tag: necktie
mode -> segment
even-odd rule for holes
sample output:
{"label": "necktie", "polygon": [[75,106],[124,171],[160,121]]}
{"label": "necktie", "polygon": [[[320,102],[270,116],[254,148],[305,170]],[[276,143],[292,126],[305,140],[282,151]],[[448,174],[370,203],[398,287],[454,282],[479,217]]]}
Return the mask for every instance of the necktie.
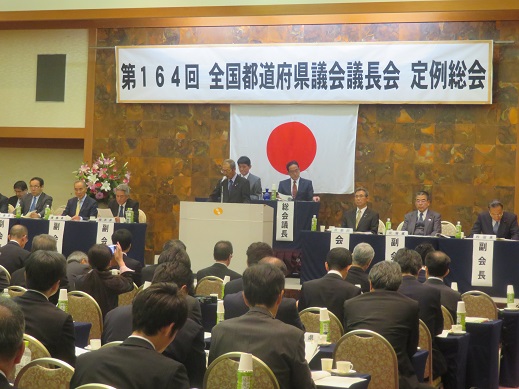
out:
{"label": "necktie", "polygon": [[82,201],[78,200],[76,210],[75,216],[78,216],[81,208],[81,202]]}
{"label": "necktie", "polygon": [[419,221],[422,222],[424,221],[423,217],[423,213],[421,212],[419,217]]}
{"label": "necktie", "polygon": [[297,189],[298,191],[297,186],[295,179],[293,182],[292,191],[292,198],[295,199],[297,195]]}
{"label": "necktie", "polygon": [[495,222],[495,223],[493,227],[493,231],[496,236],[498,231],[499,226],[499,222]]}
{"label": "necktie", "polygon": [[119,212],[118,216],[120,217],[124,217],[124,208],[121,204],[120,206],[119,208]]}
{"label": "necktie", "polygon": [[36,197],[33,197],[29,211],[30,212],[34,211],[36,207]]}
{"label": "necktie", "polygon": [[359,208],[357,211],[355,226],[355,228],[357,228],[361,217],[361,211]]}
{"label": "necktie", "polygon": [[230,193],[233,183],[233,181],[231,180],[229,180],[228,186],[228,190]]}

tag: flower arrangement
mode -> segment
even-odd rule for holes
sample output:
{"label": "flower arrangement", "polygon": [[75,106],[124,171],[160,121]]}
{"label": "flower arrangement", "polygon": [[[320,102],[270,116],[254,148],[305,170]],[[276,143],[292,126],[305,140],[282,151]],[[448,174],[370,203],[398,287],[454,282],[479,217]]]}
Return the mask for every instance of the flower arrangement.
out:
{"label": "flower arrangement", "polygon": [[131,175],[127,168],[127,161],[119,170],[117,167],[115,158],[105,158],[102,153],[101,156],[94,161],[91,166],[85,163],[80,166],[79,170],[74,172],[76,179],[85,181],[87,186],[87,195],[95,199],[99,202],[106,202],[115,197],[114,190],[120,183],[128,184],[130,180]]}

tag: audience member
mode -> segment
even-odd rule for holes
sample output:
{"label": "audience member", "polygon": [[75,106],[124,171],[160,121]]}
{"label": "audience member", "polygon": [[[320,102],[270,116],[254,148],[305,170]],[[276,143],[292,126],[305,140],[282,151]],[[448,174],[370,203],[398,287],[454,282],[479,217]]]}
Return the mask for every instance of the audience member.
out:
{"label": "audience member", "polygon": [[297,161],[294,160],[287,163],[286,168],[290,178],[279,182],[278,189],[279,193],[287,196],[291,196],[294,201],[318,201],[320,200],[319,196],[314,196],[312,181],[304,178],[300,177],[300,169]]}
{"label": "audience member", "polygon": [[225,276],[229,276],[231,280],[241,278],[240,274],[228,268],[231,262],[233,254],[233,248],[231,242],[227,241],[219,241],[214,245],[213,256],[215,263],[207,268],[202,269],[198,271],[196,276],[198,283],[203,278],[207,276],[215,276],[224,279]]}
{"label": "audience member", "polygon": [[422,283],[424,283],[426,279],[426,272],[424,264],[425,264],[425,259],[428,253],[433,251],[435,250],[434,246],[430,243],[422,243],[418,245],[417,245],[414,250],[419,253],[419,254],[421,258],[421,268],[419,271],[418,276],[418,280]]}
{"label": "audience member", "polygon": [[76,358],[75,353],[75,337],[73,321],[71,315],[57,308],[55,304],[49,301],[49,297],[57,293],[60,288],[60,281],[65,275],[66,262],[64,256],[58,252],[38,250],[32,253],[26,260],[25,269],[27,291],[23,295],[12,298],[23,311],[26,323],[24,332],[39,340],[47,349],[53,358],[60,359],[74,366]]}
{"label": "audience member", "polygon": [[367,271],[375,255],[373,247],[367,243],[360,243],[355,246],[352,255],[352,265],[349,269],[345,279],[348,282],[354,285],[360,285],[362,293],[366,293],[370,291],[370,286]]}
{"label": "audience member", "polygon": [[44,216],[46,205],[51,209],[53,200],[51,196],[48,195],[43,192],[44,186],[44,180],[39,177],[33,177],[30,181],[30,192],[23,197],[21,201],[21,211],[23,215],[26,215],[32,218],[43,218]]}
{"label": "audience member", "polygon": [[[127,253],[130,251],[132,243],[133,237],[132,233],[127,229],[118,229],[112,234],[111,238],[113,245],[119,243],[123,252],[123,260],[126,266],[134,271],[133,275],[132,273],[133,280],[137,286],[142,285],[142,281],[141,277],[142,271],[143,266],[141,262],[135,259],[128,257]],[[113,268],[118,269],[117,265],[112,267]]]}
{"label": "audience member", "polygon": [[476,221],[471,231],[471,235],[478,234],[483,234],[496,235],[497,238],[501,238],[515,240],[519,240],[519,228],[517,220],[517,216],[513,213],[504,210],[503,204],[498,200],[494,200],[488,204],[488,211],[481,212],[478,216]]}
{"label": "audience member", "polygon": [[431,202],[429,193],[425,191],[417,191],[415,198],[415,204],[417,211],[408,212],[405,216],[402,231],[407,231],[411,235],[423,235],[436,236],[436,234],[441,233],[441,216],[440,214],[429,209],[429,207]]}
{"label": "audience member", "polygon": [[16,194],[8,199],[8,204],[15,208],[19,205],[21,206],[21,199],[27,194],[28,190],[28,189],[27,185],[25,181],[16,181],[13,187],[15,193]]}
{"label": "audience member", "polygon": [[79,180],[74,183],[74,187],[75,197],[68,200],[67,204],[62,214],[64,216],[70,216],[72,220],[76,221],[79,220],[88,220],[92,217],[97,217],[98,213],[98,205],[96,200],[86,194],[87,190],[86,182]]}
{"label": "audience member", "polygon": [[[153,276],[156,269],[160,265],[159,261],[157,264],[150,265],[143,267],[141,274],[141,280],[143,284],[146,281],[152,282]],[[178,249],[178,248],[182,248],[185,252],[186,246],[182,241],[178,239],[173,239],[168,241],[164,244],[162,249],[162,253],[174,247]],[[191,267],[191,264],[188,265]]]}
{"label": "audience member", "polygon": [[352,263],[352,257],[350,251],[342,247],[337,247],[330,250],[326,258],[325,267],[328,273],[320,279],[316,279],[304,282],[301,289],[300,299],[298,305],[298,310],[301,311],[306,308],[313,307],[325,307],[336,316],[341,321],[344,316],[343,305],[346,300],[361,294],[361,289],[345,281],[344,280]]}
{"label": "audience member", "polygon": [[23,313],[18,305],[8,298],[0,297],[0,389],[16,389],[16,387],[11,386],[6,377],[10,376],[16,366],[21,360],[25,348],[23,340],[23,336],[25,327],[25,322]]}
{"label": "audience member", "polygon": [[240,175],[248,181],[250,185],[250,196],[251,200],[263,200],[262,193],[262,186],[260,177],[254,175],[250,172],[251,166],[251,162],[249,157],[243,156],[237,160],[238,167],[240,172]]}
{"label": "audience member", "polygon": [[360,187],[355,190],[354,199],[356,207],[346,212],[345,212],[342,225],[343,228],[351,228],[357,232],[370,232],[373,234],[378,234],[379,220],[379,213],[367,207],[369,193],[367,189],[363,187]]}
{"label": "audience member", "polygon": [[209,364],[218,357],[228,352],[235,351],[250,353],[262,360],[273,372],[276,377],[281,389],[297,388],[304,389],[315,387],[310,374],[310,370],[305,358],[304,332],[275,319],[284,292],[285,278],[283,273],[278,267],[267,264],[259,264],[247,268],[243,274],[244,294],[246,302],[251,308],[245,315],[221,322],[213,328],[208,362]]}
{"label": "audience member", "polygon": [[0,213],[8,213],[8,198],[0,193]]}
{"label": "audience member", "polygon": [[126,212],[128,208],[132,208],[134,215],[134,222],[137,223],[139,222],[139,202],[136,201],[130,198],[130,187],[126,184],[119,184],[114,190],[115,195],[115,199],[110,200],[108,206],[112,213],[115,218],[116,222],[121,222],[120,218],[125,218]]}
{"label": "audience member", "polygon": [[67,260],[66,273],[69,283],[71,291],[75,289],[75,281],[77,277],[85,275],[92,269],[88,262],[88,258],[87,254],[81,251],[74,251],[68,256]]}
{"label": "audience member", "polygon": [[250,185],[247,180],[236,173],[236,163],[231,159],[227,159],[223,161],[221,172],[224,176],[223,180],[219,180],[209,197],[210,201],[228,203],[250,203]]}
{"label": "audience member", "polygon": [[27,250],[23,249],[28,241],[28,231],[26,227],[22,225],[13,225],[9,232],[8,239],[8,243],[4,246],[0,248],[0,264],[8,270],[10,274],[14,273],[15,271],[24,267],[25,261],[30,254]]}
{"label": "audience member", "polygon": [[182,294],[174,284],[158,283],[142,291],[135,297],[132,307],[132,323],[133,333],[120,345],[101,349],[80,355],[70,385],[71,389],[89,383],[100,383],[123,389],[162,388],[188,389],[190,387],[185,367],[180,363],[164,356],[160,355],[173,340],[186,321],[187,317],[187,308],[185,300]]}

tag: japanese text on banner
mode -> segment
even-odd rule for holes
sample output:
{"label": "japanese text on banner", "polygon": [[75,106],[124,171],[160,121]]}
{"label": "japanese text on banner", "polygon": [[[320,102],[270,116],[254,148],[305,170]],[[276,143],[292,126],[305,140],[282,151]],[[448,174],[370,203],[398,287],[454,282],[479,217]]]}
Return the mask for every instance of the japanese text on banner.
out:
{"label": "japanese text on banner", "polygon": [[284,201],[278,201],[277,204],[276,231],[276,241],[293,241],[294,215],[294,202]]}
{"label": "japanese text on banner", "polygon": [[473,239],[473,246],[472,270],[471,285],[474,286],[481,286],[492,287],[493,273],[493,262],[494,244],[494,240],[490,239],[481,240],[477,239]]}

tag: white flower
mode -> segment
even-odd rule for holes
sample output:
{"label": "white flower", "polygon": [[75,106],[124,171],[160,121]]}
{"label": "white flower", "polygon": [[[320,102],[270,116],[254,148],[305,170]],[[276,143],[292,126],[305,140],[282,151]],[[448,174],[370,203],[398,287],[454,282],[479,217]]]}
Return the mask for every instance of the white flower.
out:
{"label": "white flower", "polygon": [[87,177],[87,179],[88,181],[94,183],[98,181],[98,177],[94,174],[92,174]]}
{"label": "white flower", "polygon": [[108,181],[104,181],[101,186],[100,190],[105,191],[110,191],[111,187],[110,186],[110,182]]}

